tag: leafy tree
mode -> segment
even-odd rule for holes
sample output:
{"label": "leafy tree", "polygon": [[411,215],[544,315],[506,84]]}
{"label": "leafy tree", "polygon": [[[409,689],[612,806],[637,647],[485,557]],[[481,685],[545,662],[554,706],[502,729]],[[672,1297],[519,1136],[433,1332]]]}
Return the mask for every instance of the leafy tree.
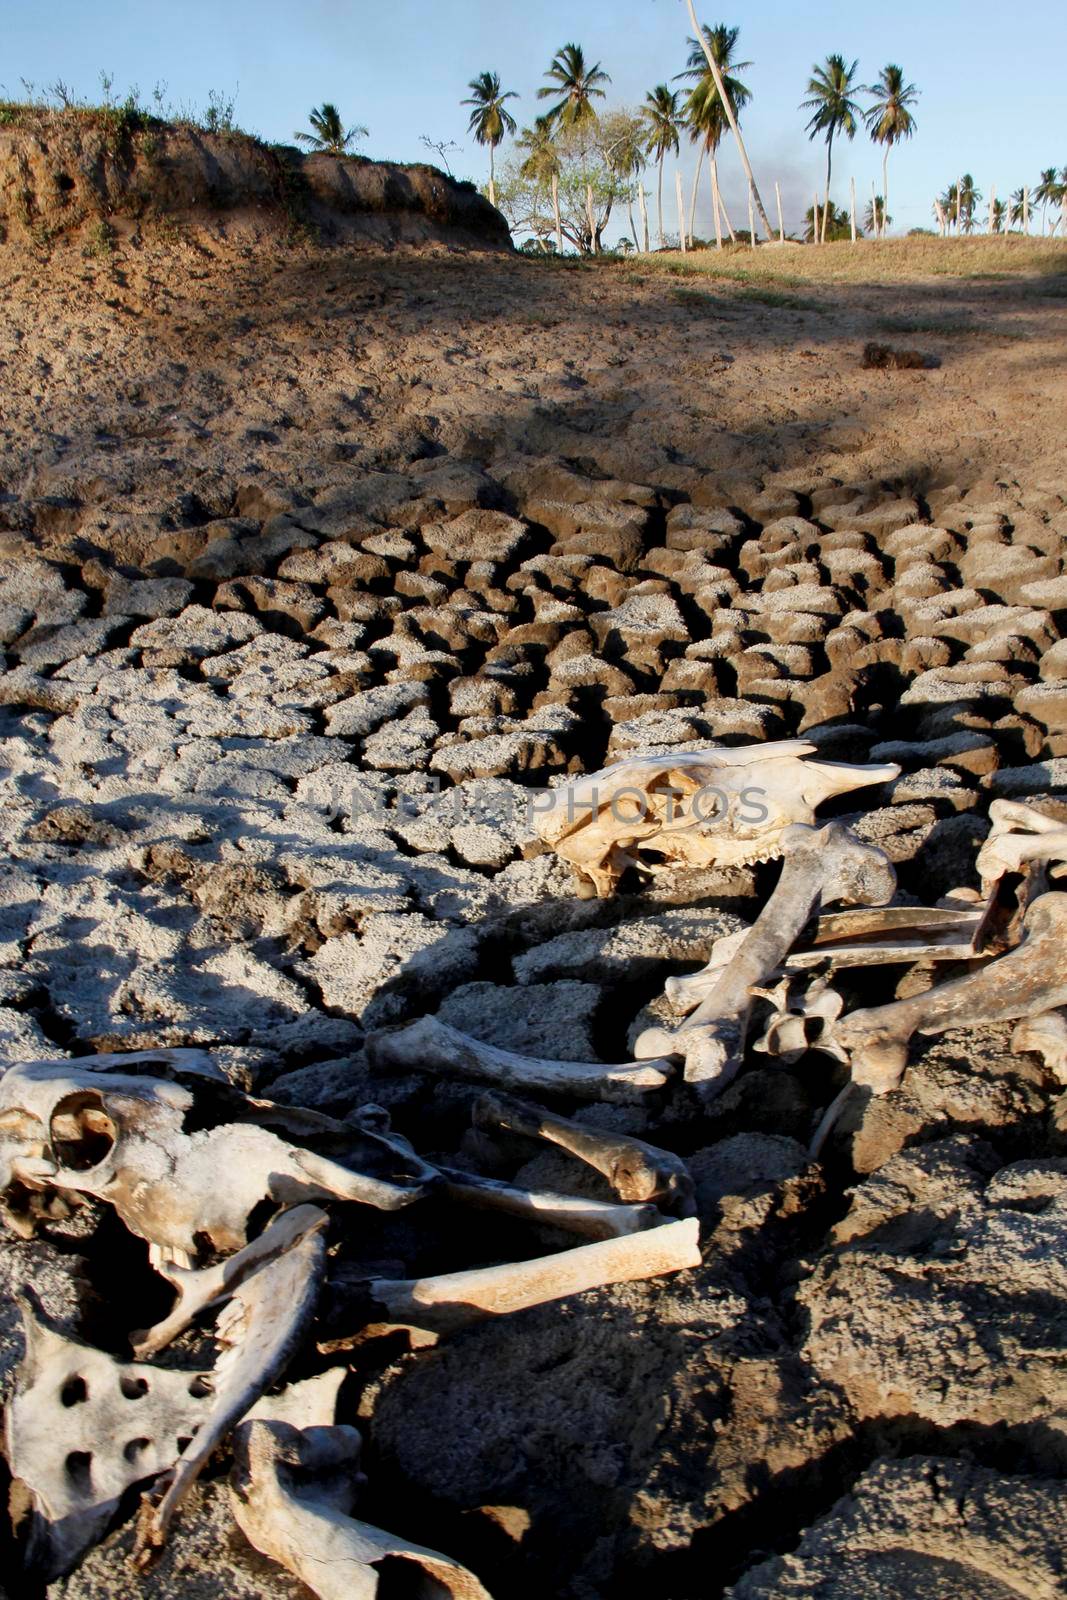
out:
{"label": "leafy tree", "polygon": [[863,215],[863,230],[872,235],[876,235],[882,227],[888,228],[892,224],[893,218],[886,214],[883,196],[877,195],[866,205]]}
{"label": "leafy tree", "polygon": [[618,169],[610,158],[601,123],[558,128],[546,142],[540,123],[523,133],[532,136],[527,144],[521,136],[513,152],[502,165],[498,185],[498,205],[514,232],[529,232],[542,241],[548,241],[555,229],[551,180],[555,177],[558,196],[561,236],[581,254],[594,254],[601,248],[603,236],[616,205],[625,203],[632,190],[632,179]]}
{"label": "leafy tree", "polygon": [[693,190],[693,213],[695,209],[696,187],[703,158],[707,152],[712,176],[713,204],[713,220],[717,239],[721,231],[714,197],[718,194],[717,152],[722,139],[730,124],[725,104],[710,67],[709,58],[714,61],[735,122],[739,126],[740,112],[751,99],[751,92],[735,74],[748,68],[753,63],[734,61],[734,55],[740,30],[720,24],[713,27],[704,25],[702,42],[691,37],[688,41],[690,48],[685,71],[677,79],[694,81],[685,103],[685,120],[692,142],[701,146]]}
{"label": "leafy tree", "polygon": [[[825,210],[821,218],[817,213],[817,207],[813,205],[805,214],[806,227],[805,238],[808,243],[817,242],[820,237],[822,242],[851,239],[851,217],[849,212],[844,209],[838,209],[829,204],[829,220],[826,219]],[[863,231],[857,228],[858,234]]]}
{"label": "leafy tree", "polygon": [[[827,146],[827,166],[824,216],[829,216],[833,137],[840,131],[851,141],[855,136],[861,112],[852,95],[858,59],[849,68],[840,54],[831,54],[822,66],[814,65],[808,87],[808,97],[800,107],[814,112],[807,126],[810,140],[824,132]],[[821,239],[826,242],[826,229],[824,225]]]}
{"label": "leafy tree", "polygon": [[865,86],[862,91],[873,97],[873,103],[864,113],[864,119],[873,141],[883,145],[883,193],[888,203],[888,156],[893,145],[912,136],[917,125],[910,108],[916,103],[919,92],[914,85],[905,82],[902,68],[890,63],[882,71],[874,86]]}
{"label": "leafy tree", "polygon": [[[546,112],[546,120],[552,127],[569,130],[595,128],[598,119],[593,100],[605,98],[605,90],[601,85],[612,81],[599,65],[587,66],[581,46],[568,42],[554,57],[545,75],[549,81],[536,92],[539,99],[552,99],[557,102]],[[594,190],[590,183],[586,195],[588,233],[596,250],[598,236]]]}
{"label": "leafy tree", "polygon": [[467,131],[474,135],[476,142],[489,148],[490,160],[489,197],[491,204],[496,205],[495,184],[495,151],[505,135],[514,135],[517,123],[504,102],[518,97],[513,91],[502,92],[499,75],[486,71],[469,82],[470,96],[460,104],[472,107]]}
{"label": "leafy tree", "polygon": [[1025,232],[1029,233],[1029,205],[1030,197],[1027,189],[1023,187],[1014,192],[1010,197],[1010,219],[1013,224],[1018,224],[1023,227]]}
{"label": "leafy tree", "polygon": [[670,153],[679,154],[679,134],[685,124],[679,93],[671,90],[667,84],[660,84],[647,94],[641,114],[645,127],[645,153],[656,161],[658,169],[657,193],[659,246],[663,250],[665,242],[663,218],[663,169],[665,157]]}
{"label": "leafy tree", "polygon": [[646,164],[646,155],[643,122],[639,111],[624,108],[605,114],[600,120],[601,144],[605,161],[627,187],[626,201],[631,234],[635,250],[640,248],[634,223],[632,206],[638,180]]}
{"label": "leafy tree", "polygon": [[561,169],[559,152],[548,117],[536,118],[533,126],[522,130],[517,141],[517,149],[524,153],[517,175],[530,186],[530,193],[540,195],[543,191],[551,197],[552,213],[556,236],[556,249],[561,248],[563,235],[558,203],[558,181]]}
{"label": "leafy tree", "polygon": [[309,115],[312,132],[297,131],[294,136],[296,140],[309,146],[312,150],[339,155],[347,153],[351,145],[366,137],[368,132],[367,128],[357,125],[345,130],[338,108],[332,103],[324,102],[321,107],[313,108]]}

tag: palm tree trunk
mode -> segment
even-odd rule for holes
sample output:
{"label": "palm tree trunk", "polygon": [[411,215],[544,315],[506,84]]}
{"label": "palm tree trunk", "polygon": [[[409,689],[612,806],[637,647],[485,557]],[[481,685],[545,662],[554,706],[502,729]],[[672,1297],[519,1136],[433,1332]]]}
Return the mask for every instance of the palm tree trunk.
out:
{"label": "palm tree trunk", "polygon": [[490,167],[489,190],[489,197],[491,205],[495,208],[496,204],[495,177],[495,144],[490,140]]}
{"label": "palm tree trunk", "polygon": [[634,220],[632,198],[628,196],[627,200],[628,216],[630,229],[630,233],[634,243],[635,251],[640,252],[640,245]]}
{"label": "palm tree trunk", "polygon": [[831,128],[828,135],[827,144],[827,158],[826,191],[823,214],[821,242],[825,244],[827,240],[827,230],[830,202],[831,175],[832,165],[832,147],[833,129]]}
{"label": "palm tree trunk", "polygon": [[688,232],[690,247],[692,247],[694,231],[698,184],[706,147],[702,144],[699,150],[697,167],[694,176],[692,191]]}
{"label": "palm tree trunk", "polygon": [[586,187],[586,206],[589,232],[590,254],[595,255],[597,251],[597,239],[592,184],[587,182]]}
{"label": "palm tree trunk", "polygon": [[720,214],[720,195],[717,172],[717,156],[712,152],[710,162],[712,187],[714,227],[717,249],[722,250],[722,232]]}
{"label": "palm tree trunk", "polygon": [[647,211],[645,191],[641,180],[638,185],[638,198],[642,229],[643,251],[647,255],[650,251],[649,223]]}
{"label": "palm tree trunk", "polygon": [[552,194],[554,218],[558,253],[562,254],[563,248],[563,235],[559,203],[558,174],[553,170],[552,177]]}
{"label": "palm tree trunk", "polygon": [[881,212],[881,236],[885,238],[887,226],[889,194],[888,183],[888,156],[890,147],[887,143],[883,158],[883,188]]}
{"label": "palm tree trunk", "polygon": [[746,150],[729,97],[726,92],[721,70],[708,46],[703,31],[700,27],[692,0],[686,0],[695,38],[700,44],[707,61],[728,121],[734,136],[755,204],[768,239],[772,237],[772,230],[758,190]]}
{"label": "palm tree trunk", "polygon": [[663,170],[665,151],[661,150],[658,166],[658,179],[657,192],[659,249],[665,248],[665,241],[663,215],[663,198],[662,194],[663,180]]}

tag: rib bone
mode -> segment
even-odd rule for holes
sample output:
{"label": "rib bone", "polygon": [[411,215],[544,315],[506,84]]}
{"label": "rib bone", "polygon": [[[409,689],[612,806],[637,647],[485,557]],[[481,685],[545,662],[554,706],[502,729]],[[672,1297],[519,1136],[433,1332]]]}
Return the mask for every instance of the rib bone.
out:
{"label": "rib bone", "polygon": [[664,1087],[672,1070],[670,1061],[645,1060],[618,1065],[545,1060],[525,1057],[476,1040],[433,1017],[424,1017],[399,1031],[377,1033],[368,1040],[367,1053],[372,1067],[406,1071],[416,1070],[438,1072],[524,1090],[625,1103],[638,1102],[646,1095]]}
{"label": "rib bone", "polygon": [[840,822],[818,829],[796,824],[781,835],[786,856],[779,882],[759,917],[726,966],[719,967],[712,988],[681,1028],[674,1032],[658,1028],[646,1030],[637,1041],[637,1056],[677,1052],[685,1057],[685,1077],[703,1099],[715,1096],[735,1075],[740,1065],[753,988],[763,984],[776,971],[811,915],[825,905],[841,901],[869,905],[886,904],[895,890],[895,873],[883,850],[860,841]]}
{"label": "rib bone", "polygon": [[604,1175],[623,1202],[651,1201],[682,1216],[695,1214],[693,1180],[682,1158],[629,1136],[602,1132],[505,1095],[492,1093],[481,1096],[473,1111],[474,1126],[488,1132],[500,1130],[530,1138],[554,1143]]}
{"label": "rib bone", "polygon": [[1067,893],[1046,893],[1033,900],[1024,915],[1022,944],[974,972],[905,1000],[849,1014],[833,1029],[836,1040],[850,1055],[853,1080],[881,1094],[898,1085],[906,1065],[909,1041],[914,1033],[936,1034],[952,1028],[1039,1016],[1067,1003],[1067,968],[1063,956],[1067,943]]}
{"label": "rib bone", "polygon": [[445,1181],[445,1193],[449,1198],[484,1209],[494,1209],[541,1224],[599,1239],[619,1237],[648,1229],[660,1221],[660,1212],[652,1204],[617,1204],[543,1191],[533,1191],[483,1176],[441,1166],[440,1171]]}

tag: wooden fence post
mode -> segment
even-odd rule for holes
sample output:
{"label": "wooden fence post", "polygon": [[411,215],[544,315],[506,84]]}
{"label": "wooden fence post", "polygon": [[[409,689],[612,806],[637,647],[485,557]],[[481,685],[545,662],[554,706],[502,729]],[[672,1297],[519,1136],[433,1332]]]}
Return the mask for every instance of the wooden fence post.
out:
{"label": "wooden fence post", "polygon": [[856,185],[854,175],[850,180],[850,207],[851,241],[853,245],[857,242],[856,189]]}
{"label": "wooden fence post", "polygon": [[681,250],[684,254],[687,249],[684,204],[681,175],[680,170],[676,167],[676,192]]}
{"label": "wooden fence post", "polygon": [[777,212],[779,231],[779,242],[784,244],[785,240],[783,215],[780,185],[776,179],[775,186]]}

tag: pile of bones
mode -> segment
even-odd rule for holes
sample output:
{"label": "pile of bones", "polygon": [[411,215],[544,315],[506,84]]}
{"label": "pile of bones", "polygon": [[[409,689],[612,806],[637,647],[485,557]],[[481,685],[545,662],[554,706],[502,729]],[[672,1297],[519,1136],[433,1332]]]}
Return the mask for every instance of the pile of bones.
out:
{"label": "pile of bones", "polygon": [[[834,820],[820,826],[814,812],[825,801],[895,776],[896,768],[813,762],[813,745],[797,742],[640,755],[547,792],[534,823],[541,841],[574,867],[579,893],[610,895],[629,866],[723,866],[781,857],[780,877],[753,926],[718,939],[701,971],[668,980],[664,1004],[675,1025],[646,1028],[629,1063],[533,1060],[478,1041],[431,1017],[374,1036],[371,1057],[378,1072],[419,1070],[484,1085],[472,1108],[473,1136],[452,1163],[422,1158],[373,1104],[342,1120],[253,1098],[232,1087],[206,1051],[178,1049],[15,1064],[0,1079],[0,1191],[6,1223],[21,1235],[92,1200],[112,1208],[174,1293],[167,1316],[133,1337],[129,1362],[64,1335],[47,1321],[28,1287],[23,1305],[26,1351],[4,1427],[24,1562],[40,1581],[69,1572],[141,1495],[134,1561],[150,1566],[198,1475],[221,1445],[232,1452],[232,1515],[253,1545],[289,1569],[326,1600],[362,1600],[401,1570],[404,1593],[481,1597],[486,1589],[460,1562],[354,1518],[361,1436],[335,1417],[351,1351],[382,1334],[404,1330],[416,1349],[468,1324],[606,1285],[692,1268],[701,1260],[691,1178],[679,1155],[545,1109],[541,1099],[647,1105],[669,1098],[696,1117],[740,1069],[747,1047],[793,1062],[813,1048],[836,1057],[845,1083],[814,1133],[815,1156],[849,1093],[883,1094],[900,1081],[913,1035],[1017,1019],[1014,1048],[1038,1050],[1061,1075],[1067,1060],[1066,894],[1048,888],[1067,855],[1067,829],[1031,806],[996,800],[977,866],[982,889],[954,891],[933,907],[895,904],[895,873],[885,853]],[[360,1233],[360,1208],[419,1208],[442,1196],[578,1240],[546,1255],[515,1249],[519,1260],[414,1279],[338,1258]],[[531,1190],[478,1170],[479,1138],[487,1150],[538,1141],[561,1148],[608,1179],[616,1202]],[[905,963],[913,976],[905,997],[849,1012],[834,984],[839,971]],[[173,1363],[185,1334],[213,1321],[213,1362],[207,1371]],[[311,1348],[319,1370],[283,1386],[288,1368]]]}

